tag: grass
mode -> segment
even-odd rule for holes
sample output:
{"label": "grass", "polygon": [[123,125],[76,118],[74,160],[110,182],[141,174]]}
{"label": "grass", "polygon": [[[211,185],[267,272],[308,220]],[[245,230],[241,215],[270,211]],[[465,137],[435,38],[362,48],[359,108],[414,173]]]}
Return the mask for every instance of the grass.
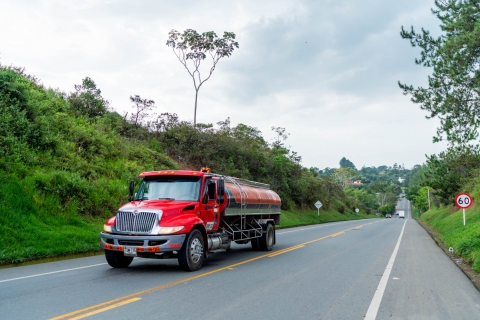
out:
{"label": "grass", "polygon": [[362,219],[369,218],[375,218],[375,215],[367,215],[361,213],[358,215],[352,213],[348,213],[330,212],[320,210],[319,216],[316,210],[308,211],[282,211],[280,224],[277,228],[283,228],[324,223],[337,221],[352,220]]}
{"label": "grass", "polygon": [[[16,180],[10,178],[0,184],[0,224],[1,228],[0,237],[0,265],[5,264],[18,263],[29,260],[74,253],[98,250],[98,234],[104,223],[103,219],[93,219],[86,217],[79,217],[70,213],[73,208],[62,208],[53,197],[42,197],[31,193],[26,185],[22,185]],[[39,205],[34,205],[35,201],[40,202]]]}
{"label": "grass", "polygon": [[441,233],[440,240],[448,247],[454,248],[456,254],[461,257],[469,263],[475,271],[480,272],[480,206],[475,205],[470,208],[466,209],[466,226],[463,225],[463,214],[462,210],[452,207],[433,208],[422,215],[420,219],[433,227]]}

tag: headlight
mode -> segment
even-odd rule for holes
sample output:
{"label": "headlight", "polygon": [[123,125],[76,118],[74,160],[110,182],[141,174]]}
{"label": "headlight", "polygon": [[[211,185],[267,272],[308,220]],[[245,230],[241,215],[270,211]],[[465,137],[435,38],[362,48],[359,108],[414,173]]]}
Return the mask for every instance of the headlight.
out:
{"label": "headlight", "polygon": [[114,216],[107,220],[105,224],[104,225],[104,231],[108,233],[111,233],[112,231],[112,226],[114,226],[116,222],[116,216]]}
{"label": "headlight", "polygon": [[179,226],[177,227],[161,227],[160,232],[159,230],[158,234],[170,234],[175,233],[184,229],[184,226]]}

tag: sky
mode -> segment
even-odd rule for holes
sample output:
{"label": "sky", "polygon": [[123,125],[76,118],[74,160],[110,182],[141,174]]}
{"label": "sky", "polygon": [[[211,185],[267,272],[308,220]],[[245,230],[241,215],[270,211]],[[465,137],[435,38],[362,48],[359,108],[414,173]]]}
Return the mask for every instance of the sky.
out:
{"label": "sky", "polygon": [[[447,145],[431,142],[439,123],[436,119],[425,119],[427,113],[402,93],[397,81],[416,86],[426,86],[430,69],[416,65],[414,61],[421,51],[400,37],[401,26],[428,29],[435,36],[440,35],[439,21],[431,12],[433,0],[386,1],[382,0],[230,0],[178,1],[156,0],[131,1],[123,0],[64,0],[14,1],[0,0],[0,64],[26,68],[27,73],[36,76],[44,86],[70,92],[86,77],[92,78],[113,109],[122,115],[133,110],[129,96],[136,95],[155,101],[155,113],[176,113],[183,121],[193,121],[195,92],[192,79],[166,43],[169,31],[193,29],[200,33],[214,31],[221,37],[224,31],[235,32],[239,46],[230,57],[221,59],[211,78],[200,88],[196,122],[216,124],[229,118],[233,127],[241,123],[259,129],[266,140],[272,142],[275,136],[272,127],[282,127],[289,135],[284,144],[300,155],[303,167],[339,167],[340,158],[345,157],[354,163],[356,168],[398,164],[409,168],[425,162],[426,156],[445,150]],[[206,68],[211,61],[205,60],[203,64]]]}

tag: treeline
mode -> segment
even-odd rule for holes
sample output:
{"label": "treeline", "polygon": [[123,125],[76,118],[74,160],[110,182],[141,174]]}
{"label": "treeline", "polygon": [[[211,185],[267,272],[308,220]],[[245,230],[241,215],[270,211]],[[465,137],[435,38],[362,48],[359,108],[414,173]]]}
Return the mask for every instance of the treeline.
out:
{"label": "treeline", "polygon": [[432,155],[427,158],[426,164],[414,168],[414,173],[411,179],[406,193],[408,198],[419,211],[419,213],[425,212],[432,206],[441,206],[454,205],[455,198],[458,193],[468,191],[474,191],[479,181],[480,173],[480,153],[475,149],[459,147],[455,148],[450,148],[442,152],[438,155]]}
{"label": "treeline", "polygon": [[397,165],[396,163],[392,166],[383,165],[378,167],[363,167],[358,171],[354,164],[349,160],[344,157],[339,162],[340,168],[329,168],[319,169],[315,167],[309,169],[323,179],[329,178],[341,185],[344,189],[347,195],[354,199],[357,207],[369,213],[377,211],[383,215],[394,212],[399,196],[402,192],[402,187],[406,186],[413,172],[402,165]]}

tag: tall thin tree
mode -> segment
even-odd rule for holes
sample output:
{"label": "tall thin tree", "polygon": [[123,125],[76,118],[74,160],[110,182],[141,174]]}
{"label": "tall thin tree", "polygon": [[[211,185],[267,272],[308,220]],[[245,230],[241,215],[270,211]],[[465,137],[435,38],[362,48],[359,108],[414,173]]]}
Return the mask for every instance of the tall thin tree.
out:
{"label": "tall thin tree", "polygon": [[[223,38],[219,38],[214,31],[206,32],[199,34],[196,30],[188,29],[181,33],[173,29],[169,33],[169,38],[166,45],[172,48],[173,51],[179,60],[193,79],[195,91],[194,128],[196,125],[196,119],[198,95],[199,90],[203,83],[209,79],[214,71],[219,60],[224,57],[229,57],[232,53],[240,45],[235,40],[236,35],[232,32],[224,32]],[[207,58],[207,54],[212,58],[212,64],[206,77],[202,79],[200,68],[201,62]],[[188,59],[192,62],[189,68]]]}

